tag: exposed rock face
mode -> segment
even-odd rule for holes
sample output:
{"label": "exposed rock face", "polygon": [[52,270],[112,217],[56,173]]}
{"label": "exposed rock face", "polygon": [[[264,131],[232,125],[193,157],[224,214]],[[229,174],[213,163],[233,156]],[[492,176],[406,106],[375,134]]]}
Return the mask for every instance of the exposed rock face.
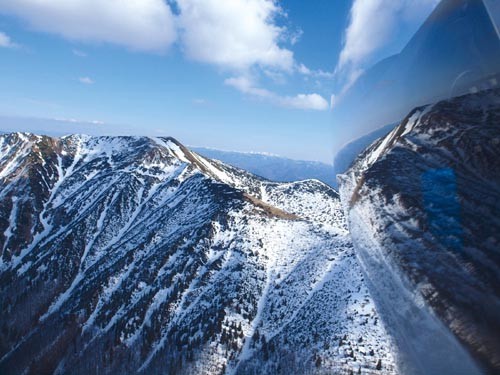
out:
{"label": "exposed rock face", "polygon": [[[480,371],[496,373],[500,371],[500,224],[500,89],[463,96],[416,109],[392,132],[365,150],[346,174],[340,176],[342,200],[348,214],[349,226],[356,250],[369,278],[384,320],[395,336],[406,373],[476,373]],[[460,342],[480,365],[481,370],[475,368]]]}
{"label": "exposed rock face", "polygon": [[368,293],[347,232],[338,194],[325,184],[312,180],[286,184],[272,183],[235,168],[201,157],[170,138],[68,136],[58,139],[25,134],[0,135],[0,374],[101,374],[284,373],[302,372],[321,373],[375,370],[380,358],[384,373],[395,373],[391,344]]}

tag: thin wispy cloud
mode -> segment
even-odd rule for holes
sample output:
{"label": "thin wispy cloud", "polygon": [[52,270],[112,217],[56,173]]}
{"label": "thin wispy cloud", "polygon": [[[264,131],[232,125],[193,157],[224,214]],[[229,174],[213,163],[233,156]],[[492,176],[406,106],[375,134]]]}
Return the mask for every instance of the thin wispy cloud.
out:
{"label": "thin wispy cloud", "polygon": [[196,98],[192,100],[193,104],[201,106],[207,105],[210,102],[206,99],[202,98]]}
{"label": "thin wispy cloud", "polygon": [[74,56],[81,57],[87,57],[87,53],[84,52],[80,50],[74,49],[73,48],[72,52]]}
{"label": "thin wispy cloud", "polygon": [[89,77],[81,77],[78,79],[80,83],[87,85],[91,85],[95,83],[95,81]]}
{"label": "thin wispy cloud", "polygon": [[102,125],[107,124],[103,121],[97,120],[86,120],[71,118],[54,118],[50,120],[53,120],[59,122],[69,123],[80,124],[87,124],[98,125]]}
{"label": "thin wispy cloud", "polygon": [[265,100],[281,107],[294,109],[307,110],[316,110],[320,111],[327,110],[329,106],[328,102],[320,95],[315,93],[311,94],[298,94],[294,96],[282,96],[267,89],[256,86],[254,82],[249,78],[244,76],[234,77],[225,80],[225,84],[233,87],[243,93],[261,100]]}
{"label": "thin wispy cloud", "polygon": [[314,78],[329,79],[333,79],[335,75],[334,72],[330,72],[321,70],[312,70],[307,67],[303,64],[298,64],[296,67],[297,71],[302,74],[306,76],[310,76]]}
{"label": "thin wispy cloud", "polygon": [[18,47],[18,45],[12,41],[10,37],[5,33],[0,31],[0,47],[3,48],[14,48]]}

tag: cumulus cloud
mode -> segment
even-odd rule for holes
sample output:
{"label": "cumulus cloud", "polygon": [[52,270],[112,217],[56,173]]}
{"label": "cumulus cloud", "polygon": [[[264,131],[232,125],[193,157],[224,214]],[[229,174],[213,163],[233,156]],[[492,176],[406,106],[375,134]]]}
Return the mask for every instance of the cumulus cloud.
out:
{"label": "cumulus cloud", "polygon": [[227,68],[242,70],[247,69],[254,65],[259,65],[265,67],[272,67],[284,70],[292,70],[294,60],[292,51],[279,46],[278,42],[283,39],[286,32],[284,28],[277,26],[273,20],[282,12],[278,5],[272,0],[237,0],[225,1],[222,5],[220,0],[176,0],[180,10],[179,25],[181,29],[181,37],[186,55],[195,60],[212,64]]}
{"label": "cumulus cloud", "polygon": [[89,77],[81,77],[78,79],[80,83],[88,85],[93,84],[94,84],[95,81],[93,80]]}
{"label": "cumulus cloud", "polygon": [[6,34],[4,32],[0,32],[0,47],[7,48],[13,48],[17,46],[16,44],[12,42],[11,38]]}
{"label": "cumulus cloud", "polygon": [[328,101],[320,95],[315,93],[311,94],[300,94],[293,96],[281,96],[269,90],[256,86],[254,82],[249,78],[244,76],[237,77],[233,77],[225,80],[225,84],[233,87],[244,93],[269,102],[282,107],[287,108],[306,110],[327,110],[329,107]]}
{"label": "cumulus cloud", "polygon": [[281,107],[308,110],[328,110],[328,102],[318,94],[299,94],[295,96],[282,96],[258,85],[248,76],[263,74],[277,83],[284,84],[284,74],[296,73],[319,76],[323,75],[327,77],[327,73],[312,71],[303,65],[295,62],[292,51],[281,46],[282,42],[288,39],[291,45],[297,41],[298,33],[292,34],[285,28],[277,25],[276,18],[283,15],[283,11],[274,0],[237,0],[225,1],[221,7],[221,0],[176,0],[179,10],[178,22],[180,38],[184,52],[189,59],[211,64],[236,74],[236,76],[225,80],[225,84],[234,88],[245,94]]}
{"label": "cumulus cloud", "polygon": [[372,55],[390,41],[397,26],[402,23],[419,22],[434,8],[439,1],[435,0],[354,0],[350,13],[350,21],[345,32],[345,39],[335,71],[345,76],[345,85],[343,91],[347,91],[362,73],[363,66]]}
{"label": "cumulus cloud", "polygon": [[208,104],[209,102],[207,99],[203,98],[196,98],[192,100],[193,104],[200,106],[203,106]]}
{"label": "cumulus cloud", "polygon": [[111,0],[3,0],[0,3],[0,13],[15,15],[25,20],[29,26],[37,30],[57,34],[71,40],[111,43],[124,46],[135,50],[158,51],[164,51],[176,40],[176,32],[174,22],[174,17],[169,6],[162,0],[147,0],[133,1]]}
{"label": "cumulus cloud", "polygon": [[310,76],[316,78],[326,79],[330,79],[334,78],[334,73],[321,70],[312,70],[303,64],[297,64],[296,67],[297,72],[305,76]]}

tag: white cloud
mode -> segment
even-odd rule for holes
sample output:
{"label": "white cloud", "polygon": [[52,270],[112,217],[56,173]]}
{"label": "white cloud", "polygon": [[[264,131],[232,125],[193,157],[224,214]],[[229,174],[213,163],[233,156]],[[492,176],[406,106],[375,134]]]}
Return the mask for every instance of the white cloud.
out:
{"label": "white cloud", "polygon": [[184,50],[187,56],[191,59],[235,70],[245,70],[255,65],[289,71],[293,70],[294,60],[292,51],[279,46],[279,42],[286,38],[286,29],[276,25],[275,19],[282,11],[274,0],[234,0],[222,2],[218,0],[176,0],[180,10],[179,21],[180,31]]}
{"label": "white cloud", "polygon": [[74,49],[72,51],[73,55],[77,56],[78,57],[87,57],[87,54],[84,52],[80,50]]}
{"label": "white cloud", "polygon": [[201,98],[196,98],[192,100],[193,104],[201,106],[205,105],[209,103],[207,99]]}
{"label": "white cloud", "polygon": [[269,90],[256,86],[250,78],[243,76],[230,78],[225,80],[225,84],[231,86],[248,95],[265,100],[271,103],[282,107],[295,109],[308,110],[327,110],[329,107],[328,101],[320,95],[315,93],[311,94],[300,94],[293,96],[281,96]]}
{"label": "white cloud", "polygon": [[78,79],[80,83],[90,85],[90,84],[94,84],[95,82],[91,78],[87,77],[81,77]]}
{"label": "white cloud", "polygon": [[273,82],[278,85],[282,85],[286,84],[288,76],[283,72],[274,70],[275,69],[264,69],[263,68],[262,73]]}
{"label": "white cloud", "polygon": [[107,124],[103,121],[97,120],[84,120],[72,118],[52,118],[54,119],[49,119],[51,120],[59,122],[71,123],[78,124],[87,124],[98,125],[102,125]]}
{"label": "white cloud", "polygon": [[345,33],[345,38],[342,50],[340,54],[335,73],[344,75],[344,86],[340,97],[351,87],[363,72],[364,66],[372,55],[386,45],[394,36],[395,29],[398,25],[412,23],[420,23],[431,10],[435,7],[439,0],[354,0],[350,13],[350,21]]}
{"label": "white cloud", "polygon": [[320,69],[321,70],[312,70],[303,64],[297,64],[296,68],[297,72],[301,74],[306,76],[310,76],[315,78],[330,79],[334,78],[334,73],[332,72],[327,72]]}
{"label": "white cloud", "polygon": [[0,32],[0,47],[9,48],[13,48],[17,47],[17,44],[13,43],[9,36],[3,32]]}
{"label": "white cloud", "polygon": [[287,96],[279,98],[278,103],[285,107],[290,108],[300,109],[307,110],[316,110],[321,111],[329,109],[329,102],[320,95],[316,93],[311,94],[299,94],[293,97]]}
{"label": "white cloud", "polygon": [[113,0],[0,0],[0,13],[15,15],[27,21],[30,27],[40,31],[58,34],[70,40],[111,43],[124,46],[135,50],[158,51],[164,51],[175,41],[176,33],[173,16],[170,7],[162,0],[137,0],[133,1]]}
{"label": "white cloud", "polygon": [[297,67],[297,71],[302,74],[305,75],[309,75],[313,72],[310,69],[303,64],[299,64]]}
{"label": "white cloud", "polygon": [[227,78],[224,82],[226,85],[231,86],[237,89],[243,93],[263,98],[269,98],[273,97],[273,93],[266,89],[256,87],[253,81],[247,77],[243,76]]}

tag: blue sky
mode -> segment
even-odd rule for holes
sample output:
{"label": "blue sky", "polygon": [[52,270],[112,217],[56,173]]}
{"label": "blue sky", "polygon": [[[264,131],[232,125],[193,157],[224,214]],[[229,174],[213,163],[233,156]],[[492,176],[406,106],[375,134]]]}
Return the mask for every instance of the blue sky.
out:
{"label": "blue sky", "polygon": [[270,152],[293,158],[330,162],[337,146],[350,140],[331,122],[331,98],[339,101],[354,79],[373,63],[401,49],[435,5],[436,0],[282,0],[144,0],[139,2],[128,0],[71,0],[0,0],[0,131],[33,131],[52,134],[68,133],[170,135],[189,145],[204,146],[229,150]]}

